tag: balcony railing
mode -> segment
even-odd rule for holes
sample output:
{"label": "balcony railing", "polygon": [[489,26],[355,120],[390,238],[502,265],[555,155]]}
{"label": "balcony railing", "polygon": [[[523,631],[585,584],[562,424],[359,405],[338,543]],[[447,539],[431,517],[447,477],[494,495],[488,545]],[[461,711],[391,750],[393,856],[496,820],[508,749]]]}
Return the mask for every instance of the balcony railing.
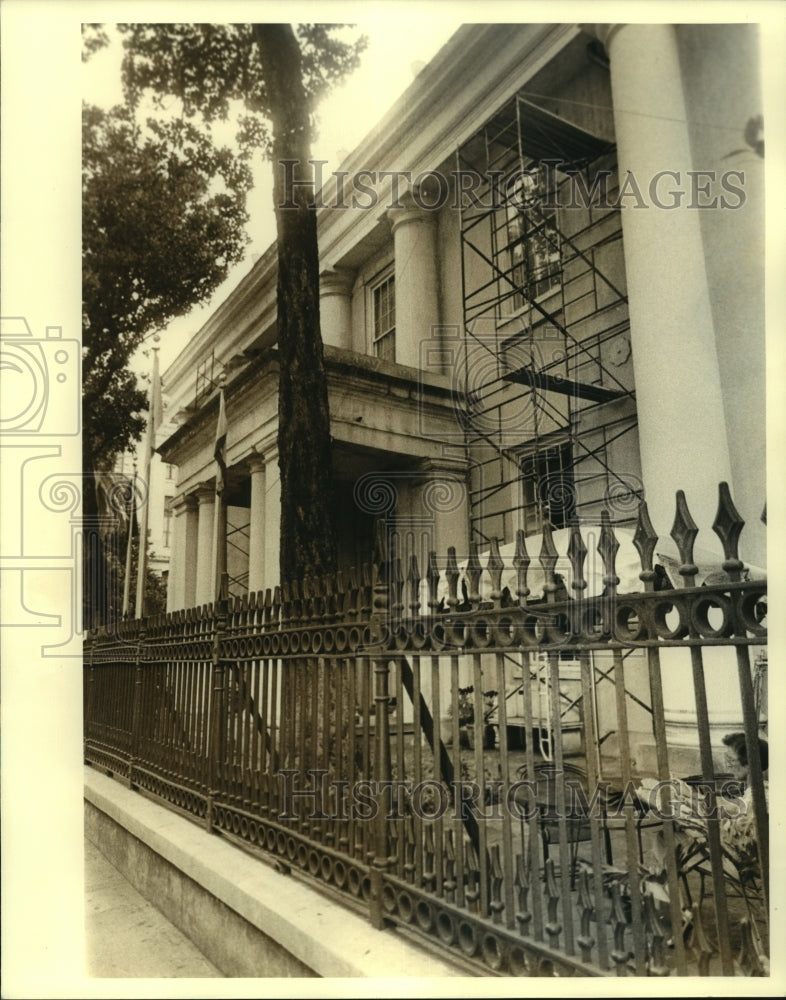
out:
{"label": "balcony railing", "polygon": [[[714,529],[725,553],[710,574],[694,561],[695,527],[681,493],[671,536],[678,555],[666,590],[662,544],[642,503],[635,533],[620,539],[606,517],[596,531],[572,528],[563,554],[546,528],[535,560],[520,535],[512,554],[496,545],[459,563],[452,549],[441,562],[433,552],[423,575],[414,556],[402,568],[381,525],[374,560],[354,573],[289,585],[225,602],[91,632],[85,646],[85,759],[287,870],[298,870],[369,916],[375,927],[389,927],[440,948],[469,973],[511,975],[760,975],[768,971],[768,852],[766,791],[750,647],[766,645],[766,583],[737,558],[741,522],[723,484]],[[748,756],[746,781],[734,783],[719,754],[715,704],[719,689],[737,714]],[[635,551],[635,580],[620,563]]]}

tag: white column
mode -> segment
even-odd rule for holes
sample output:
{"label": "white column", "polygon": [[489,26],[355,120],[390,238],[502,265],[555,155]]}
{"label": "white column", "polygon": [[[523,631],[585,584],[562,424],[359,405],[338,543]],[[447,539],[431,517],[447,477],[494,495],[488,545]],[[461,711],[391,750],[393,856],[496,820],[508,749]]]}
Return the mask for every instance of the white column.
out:
{"label": "white column", "polygon": [[[691,183],[688,171],[705,165],[692,163],[685,100],[674,25],[665,24],[627,24],[599,29],[609,53],[620,184],[622,190],[629,174],[649,207],[636,207],[636,196],[624,198],[622,217],[643,478],[652,521],[658,533],[667,534],[672,525],[676,489],[683,489],[697,525],[710,527],[717,509],[717,483],[725,479],[733,488],[722,393],[700,222],[700,211],[689,207],[690,193],[675,209],[654,206],[648,192],[652,179],[665,170],[679,173],[682,187]],[[715,544],[704,530],[698,544]],[[659,189],[676,186],[673,178],[666,177]]]}
{"label": "white column", "polygon": [[449,546],[455,547],[458,560],[468,555],[469,531],[468,483],[466,469],[462,463],[436,460],[423,460],[420,465],[422,477],[417,499],[423,516],[430,518],[433,524],[433,549],[440,558],[445,558]]}
{"label": "white column", "polygon": [[170,550],[170,558],[167,594],[167,611],[179,610],[193,606],[195,602],[195,588],[198,538],[198,515],[196,497],[189,495],[183,495],[173,501],[172,507],[174,516],[173,541]]}
{"label": "white column", "polygon": [[280,583],[280,537],[281,515],[281,489],[277,447],[272,447],[264,452],[265,472],[265,486],[264,551],[263,586],[273,588]]}
{"label": "white column", "polygon": [[421,358],[421,343],[435,337],[439,321],[439,290],[437,260],[437,227],[435,214],[417,207],[410,196],[406,195],[401,198],[404,207],[389,209],[388,214],[394,236],[396,323],[396,363],[418,368],[424,367]]}
{"label": "white column", "polygon": [[352,345],[352,304],[351,299],[354,277],[353,272],[338,268],[324,271],[320,274],[320,324],[323,343],[329,345],[349,350]]}
{"label": "white column", "polygon": [[761,520],[766,494],[766,439],[765,266],[765,239],[764,160],[751,150],[709,163],[720,177],[724,170],[739,171],[744,177],[745,203],[735,210],[712,210],[701,213],[702,228],[712,253],[708,263],[708,277],[713,305],[734,486],[733,500],[745,522],[740,542],[742,560],[765,569],[767,562],[767,531]]}
{"label": "white column", "polygon": [[[395,520],[395,552],[400,561],[405,581],[408,576],[411,556],[416,555],[421,581],[420,588],[421,607],[427,602],[427,576],[430,552],[436,552],[439,567],[444,570],[449,546],[454,546],[459,563],[468,553],[469,523],[467,477],[465,466],[460,461],[438,460],[424,460],[411,472],[391,479],[396,491]],[[440,666],[440,701],[443,718],[451,702],[451,675],[450,666],[446,659]],[[424,693],[431,698],[431,673],[423,677]],[[407,723],[412,721],[412,707],[407,700],[404,719]],[[408,586],[404,588],[404,601],[407,606],[412,599]]]}
{"label": "white column", "polygon": [[266,466],[262,456],[255,456],[248,460],[250,475],[249,554],[248,575],[248,586],[249,592],[261,591],[265,585],[265,566],[266,562],[265,541],[266,506]]}
{"label": "white column", "polygon": [[211,603],[214,599],[214,573],[213,548],[215,497],[215,489],[211,486],[203,486],[196,493],[198,504],[198,535],[195,596],[195,605],[201,605]]}
{"label": "white column", "polygon": [[[728,481],[734,495],[722,390],[699,209],[686,207],[693,199],[689,171],[707,166],[693,163],[675,27],[667,24],[627,24],[597,29],[609,53],[620,189],[640,191],[647,207],[638,207],[636,194],[623,199],[622,219],[642,470],[647,503],[656,532],[668,536],[674,519],[676,490],[683,489],[692,515],[700,530],[696,545],[722,554],[720,544],[711,528],[717,510],[719,481]],[[662,656],[665,710],[671,744],[679,749],[672,756],[673,767],[696,761],[697,729],[688,652],[667,650]],[[734,654],[730,649],[703,649],[713,741],[734,728],[741,711]],[[649,185],[663,171],[675,172],[661,181],[659,191],[677,187],[688,192],[676,208],[653,205]]]}

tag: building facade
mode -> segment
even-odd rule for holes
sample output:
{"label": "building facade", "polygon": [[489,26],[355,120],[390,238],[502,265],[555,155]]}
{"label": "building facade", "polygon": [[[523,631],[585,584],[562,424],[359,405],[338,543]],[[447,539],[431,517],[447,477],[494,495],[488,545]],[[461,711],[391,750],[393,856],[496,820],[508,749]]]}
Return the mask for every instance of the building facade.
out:
{"label": "building facade", "polygon": [[[385,517],[404,561],[414,552],[424,567],[429,552],[513,542],[516,532],[596,524],[604,508],[623,534],[634,522],[639,500],[645,497],[657,532],[669,536],[676,490],[684,490],[696,523],[710,527],[716,514],[718,482],[726,481],[745,522],[746,562],[765,567],[765,401],[763,145],[755,25],[670,25],[472,24],[460,29],[317,194],[321,271],[321,315],[333,439],[340,563],[347,568],[369,560],[375,520]],[[276,250],[271,246],[163,376],[170,410],[180,425],[158,448],[164,462],[178,471],[172,488],[168,610],[187,608],[213,599],[214,451],[219,375],[224,376],[228,425],[228,571],[233,595],[277,586],[280,506],[277,442]],[[693,712],[681,715],[679,679],[674,676],[672,722],[689,745]],[[739,709],[721,699],[710,708],[720,733],[734,723]],[[699,541],[707,564],[719,566],[723,556],[704,531]]]}

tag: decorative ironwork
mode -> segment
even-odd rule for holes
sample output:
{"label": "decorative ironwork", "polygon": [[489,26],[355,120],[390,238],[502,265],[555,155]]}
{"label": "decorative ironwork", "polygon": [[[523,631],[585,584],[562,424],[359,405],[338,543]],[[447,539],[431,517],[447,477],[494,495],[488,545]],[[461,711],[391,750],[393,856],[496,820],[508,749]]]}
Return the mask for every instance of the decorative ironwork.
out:
{"label": "decorative ironwork", "polygon": [[[587,571],[588,550],[577,528],[561,554],[548,527],[544,530],[538,570],[533,571],[522,533],[507,560],[496,542],[483,554],[474,545],[461,566],[452,548],[444,562],[431,552],[424,577],[414,557],[403,567],[387,553],[388,535],[379,533],[374,562],[321,580],[313,577],[213,604],[93,631],[85,643],[85,756],[88,761],[226,837],[271,857],[282,870],[297,870],[367,913],[377,927],[392,923],[442,946],[463,968],[490,975],[715,974],[717,961],[710,940],[725,933],[721,956],[738,955],[734,971],[753,975],[766,966],[766,927],[749,905],[742,915],[722,871],[703,871],[698,904],[691,895],[697,877],[684,853],[677,820],[662,817],[642,775],[670,777],[668,740],[663,717],[660,656],[672,651],[703,669],[685,673],[689,684],[702,677],[707,647],[727,648],[739,665],[741,713],[755,729],[756,706],[747,653],[766,642],[766,581],[751,579],[737,563],[741,522],[723,485],[714,527],[724,546],[723,568],[696,586],[660,590],[656,578],[657,536],[644,503],[629,543],[639,555],[638,591],[619,586],[620,531],[604,516],[599,531],[600,578]],[[697,583],[692,544],[697,530],[681,494],[673,530],[685,581]],[[659,760],[648,772],[636,767],[634,715],[643,711]],[[762,776],[751,771],[755,829],[767,829]],[[765,850],[745,888],[748,895],[767,881]],[[613,755],[597,736],[603,715],[617,742]],[[727,896],[724,925],[703,904]],[[698,729],[703,759],[712,759],[708,730]],[[667,851],[660,873],[641,867]],[[600,681],[613,686],[613,699],[602,700]],[[684,911],[692,915],[686,928],[675,926]],[[554,858],[542,858],[553,833]]]}

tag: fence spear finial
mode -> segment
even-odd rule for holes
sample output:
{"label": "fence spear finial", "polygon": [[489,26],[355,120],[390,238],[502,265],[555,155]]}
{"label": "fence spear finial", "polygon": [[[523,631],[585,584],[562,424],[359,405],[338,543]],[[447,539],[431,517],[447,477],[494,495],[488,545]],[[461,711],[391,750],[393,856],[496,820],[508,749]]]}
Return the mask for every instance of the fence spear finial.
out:
{"label": "fence spear finial", "polygon": [[527,575],[531,560],[526,548],[524,529],[518,529],[516,533],[516,549],[513,562],[517,575],[517,596],[521,605],[525,605],[530,591],[527,585]]}
{"label": "fence spear finial", "polygon": [[616,592],[616,588],[620,581],[616,573],[616,556],[619,549],[619,543],[616,538],[607,509],[601,512],[601,529],[597,548],[604,565],[604,589],[607,596]]}
{"label": "fence spear finial", "polygon": [[448,549],[448,554],[445,575],[448,585],[448,597],[447,604],[450,611],[454,611],[458,603],[458,582],[460,574],[457,563],[456,552],[455,547],[451,546]]}
{"label": "fence spear finial", "polygon": [[555,578],[555,569],[558,558],[558,553],[554,543],[551,524],[545,521],[541,534],[542,541],[539,559],[544,572],[544,593],[548,601],[553,601],[555,593],[559,588]]}
{"label": "fence spear finial", "polygon": [[693,579],[698,572],[698,566],[694,563],[693,552],[695,539],[698,533],[698,528],[689,511],[684,491],[678,490],[676,494],[676,511],[674,523],[670,533],[678,548],[682,565],[679,568],[678,572],[683,578],[687,587],[693,586]]}
{"label": "fence spear finial", "polygon": [[730,575],[733,580],[738,580],[744,565],[739,556],[739,539],[745,523],[735,506],[731,497],[730,490],[727,482],[720,482],[719,487],[719,500],[718,509],[713,524],[713,529],[723,545],[724,553],[723,569]]}
{"label": "fence spear finial", "polygon": [[490,550],[487,565],[492,587],[491,596],[495,608],[501,607],[502,587],[502,574],[504,567],[504,563],[501,556],[499,546],[499,539],[493,536],[490,541]]}
{"label": "fence spear finial", "polygon": [[587,554],[587,549],[578,526],[574,524],[570,529],[569,543],[567,553],[571,565],[572,577],[571,588],[575,591],[577,597],[581,597],[582,592],[587,588],[587,583],[584,577],[584,565]]}
{"label": "fence spear finial", "polygon": [[412,618],[416,618],[418,614],[418,610],[420,606],[420,593],[419,595],[421,577],[416,553],[411,553],[410,556],[407,577],[407,581],[409,592],[409,607]]}
{"label": "fence spear finial", "polygon": [[654,574],[653,559],[658,537],[651,521],[646,501],[642,500],[639,506],[636,528],[633,537],[633,543],[639,555],[641,570],[639,577],[645,585],[646,590],[654,590]]}
{"label": "fence spear finial", "polygon": [[432,615],[436,614],[439,606],[438,591],[440,576],[437,560],[437,555],[435,551],[430,551],[427,572],[428,598],[429,611]]}
{"label": "fence spear finial", "polygon": [[466,575],[469,586],[468,598],[469,602],[474,609],[479,604],[480,598],[480,594],[479,589],[482,572],[482,568],[480,563],[477,542],[471,541],[469,547],[469,556],[467,564]]}

